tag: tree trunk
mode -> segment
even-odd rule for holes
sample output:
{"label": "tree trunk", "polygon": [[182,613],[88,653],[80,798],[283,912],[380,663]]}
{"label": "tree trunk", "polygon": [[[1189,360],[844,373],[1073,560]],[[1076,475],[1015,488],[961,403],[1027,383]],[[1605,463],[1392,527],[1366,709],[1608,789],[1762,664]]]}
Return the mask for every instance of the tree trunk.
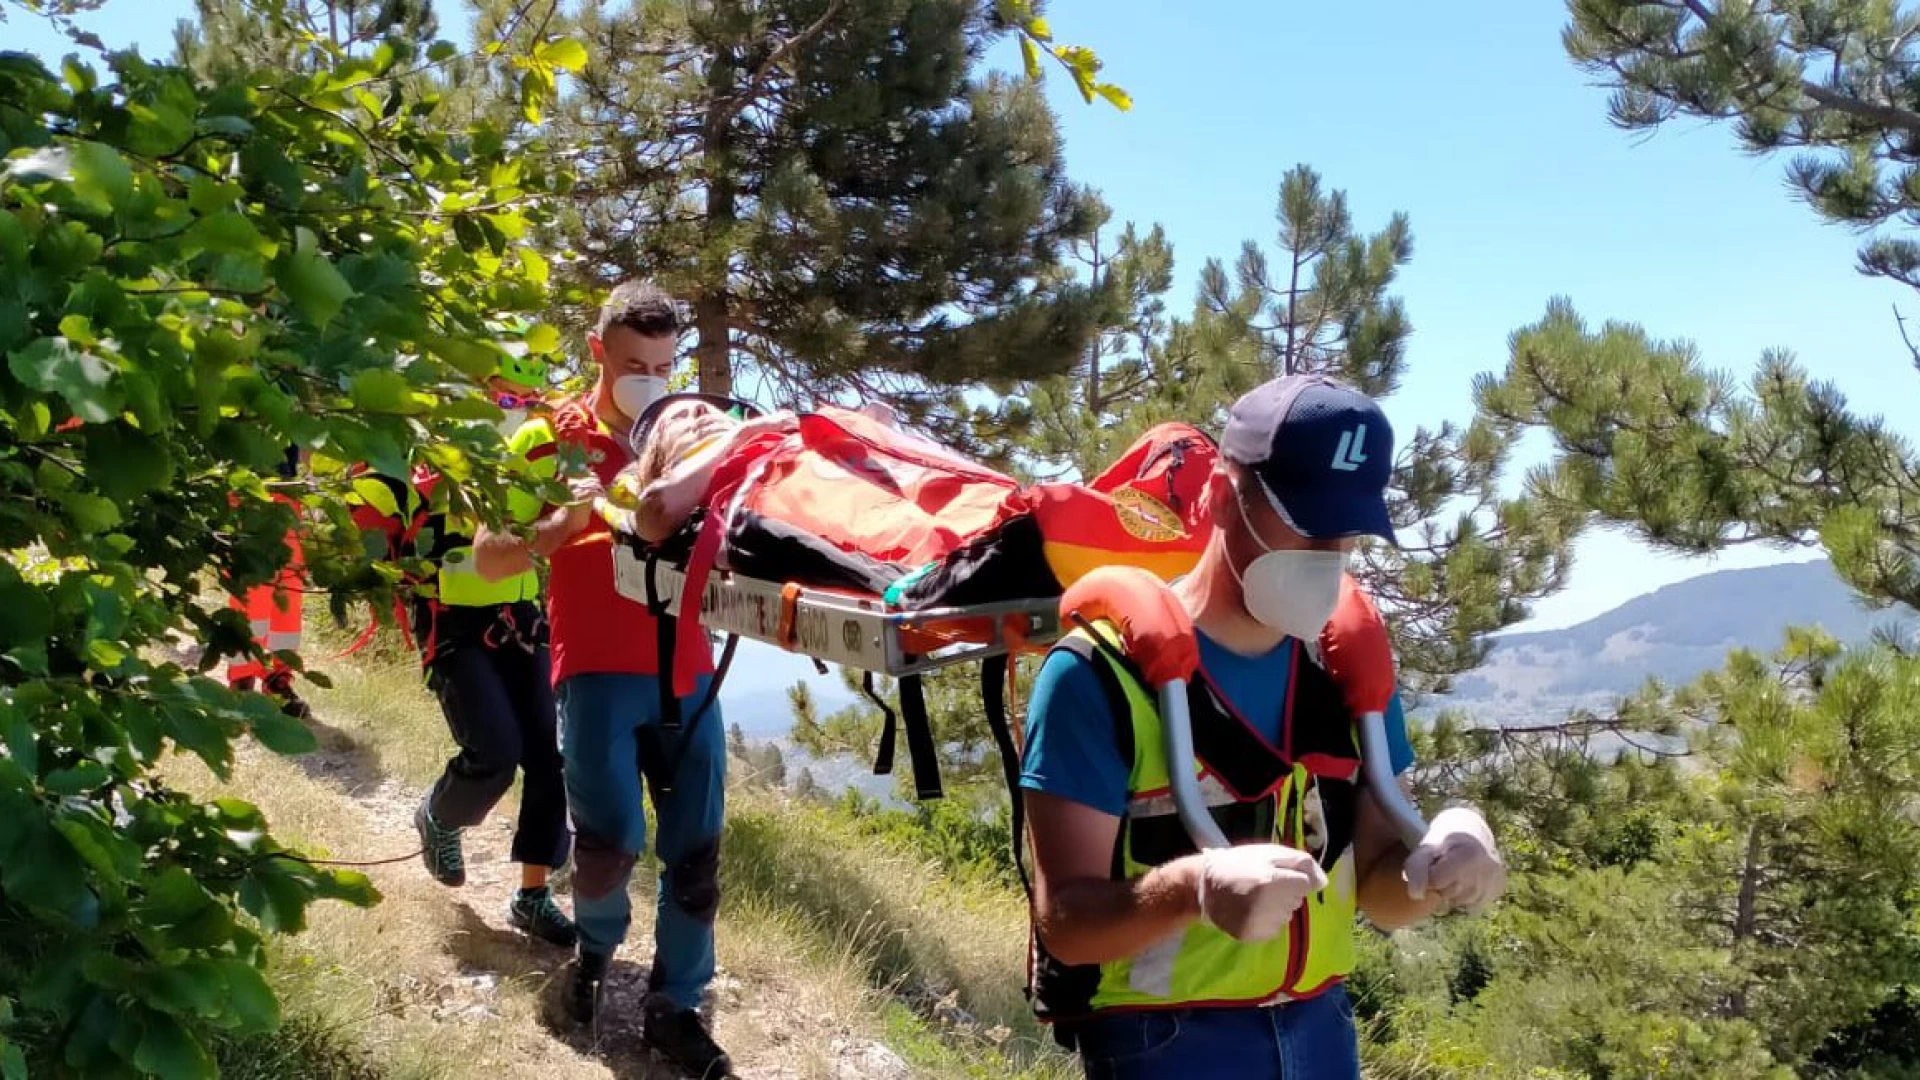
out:
{"label": "tree trunk", "polygon": [[724,49],[717,51],[708,74],[709,99],[705,127],[706,201],[704,231],[705,265],[720,267],[717,280],[702,282],[693,302],[699,389],[705,393],[731,395],[733,386],[730,342],[731,336],[729,276],[731,235],[736,219],[736,189],[731,160],[731,127],[737,111],[734,102],[736,75],[733,57]]}
{"label": "tree trunk", "polygon": [[[1763,834],[1760,823],[1756,822],[1750,826],[1743,870],[1738,891],[1735,924],[1733,929],[1732,950],[1737,958],[1746,942],[1753,938],[1757,927],[1757,897]],[[1728,1007],[1729,1014],[1735,1018],[1744,1018],[1748,1009],[1748,994],[1743,986],[1734,993]]]}
{"label": "tree trunk", "polygon": [[[1096,330],[1089,345],[1088,368],[1085,406],[1097,424],[1101,418],[1101,368],[1103,333]],[[1097,231],[1092,240],[1090,288],[1097,293],[1103,286],[1100,244],[1100,235]]]}

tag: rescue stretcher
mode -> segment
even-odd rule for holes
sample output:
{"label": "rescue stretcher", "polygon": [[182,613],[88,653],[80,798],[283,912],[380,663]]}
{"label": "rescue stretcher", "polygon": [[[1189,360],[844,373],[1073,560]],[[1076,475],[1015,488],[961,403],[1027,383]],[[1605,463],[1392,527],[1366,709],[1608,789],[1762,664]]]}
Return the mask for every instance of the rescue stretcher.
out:
{"label": "rescue stretcher", "polygon": [[[701,605],[702,623],[707,629],[773,645],[820,661],[901,678],[1006,654],[1026,646],[1045,647],[1060,636],[1057,596],[962,607],[948,607],[906,611],[890,609],[880,596],[760,580],[717,568],[709,575]],[[615,545],[615,586],[623,596],[643,604],[648,602],[647,561],[628,545]],[[678,609],[688,579],[680,568],[658,563],[654,568],[657,599]]]}
{"label": "rescue stretcher", "polygon": [[[1059,596],[976,605],[907,611],[890,609],[881,596],[761,580],[716,567],[708,576],[700,606],[702,626],[708,629],[775,646],[816,660],[905,679],[954,665],[1004,657],[1028,647],[1044,648],[1062,633]],[[1359,718],[1364,779],[1407,846],[1416,846],[1426,834],[1426,822],[1392,774],[1383,713],[1367,712]],[[682,569],[657,559],[651,562],[626,543],[614,545],[615,585],[620,594],[643,605],[651,600],[679,609],[687,579]],[[1208,809],[1192,767],[1170,769],[1171,788],[1181,821],[1198,848],[1225,847],[1228,843]],[[1195,761],[1185,678],[1169,678],[1158,685],[1168,762]],[[1017,788],[1009,794],[1020,804]]]}

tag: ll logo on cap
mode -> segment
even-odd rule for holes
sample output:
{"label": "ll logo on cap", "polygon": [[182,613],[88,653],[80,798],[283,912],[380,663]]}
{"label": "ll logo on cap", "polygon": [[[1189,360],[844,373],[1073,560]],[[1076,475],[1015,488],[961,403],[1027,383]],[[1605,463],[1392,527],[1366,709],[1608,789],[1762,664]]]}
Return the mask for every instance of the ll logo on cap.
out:
{"label": "ll logo on cap", "polygon": [[1357,471],[1368,459],[1363,450],[1367,429],[1366,424],[1362,423],[1352,430],[1341,434],[1331,466],[1335,471]]}

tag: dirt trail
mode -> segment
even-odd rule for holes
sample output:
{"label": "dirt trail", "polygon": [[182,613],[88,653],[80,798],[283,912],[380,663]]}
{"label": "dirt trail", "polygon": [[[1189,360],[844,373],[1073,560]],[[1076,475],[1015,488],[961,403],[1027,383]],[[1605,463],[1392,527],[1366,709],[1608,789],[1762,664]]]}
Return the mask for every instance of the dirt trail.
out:
{"label": "dirt trail", "polygon": [[[364,869],[386,898],[374,911],[345,916],[368,923],[350,928],[353,948],[381,949],[387,933],[438,935],[442,948],[422,948],[417,941],[393,944],[391,965],[373,965],[375,1002],[384,1015],[411,1028],[428,1019],[451,1051],[468,1054],[467,1060],[444,1063],[447,1076],[485,1078],[517,1076],[562,1080],[578,1077],[665,1078],[685,1075],[651,1054],[640,1042],[640,1019],[652,942],[652,876],[643,869],[634,877],[635,926],[610,971],[599,1023],[588,1031],[566,1019],[561,1002],[572,970],[570,953],[529,939],[508,926],[505,904],[518,883],[518,867],[508,859],[514,809],[511,798],[482,825],[466,831],[467,884],[456,890],[433,883],[418,858]],[[900,1056],[854,1028],[865,1019],[827,1007],[803,957],[772,955],[773,949],[749,950],[744,971],[728,970],[728,926],[722,913],[721,966],[708,1003],[718,1039],[732,1053],[737,1077],[754,1080],[902,1080],[911,1072]],[[333,791],[330,835],[311,837],[345,859],[384,859],[419,849],[411,818],[422,790],[384,775],[362,735],[328,725],[323,702],[312,724],[322,747],[293,761],[305,778]],[[240,749],[239,769],[272,772],[275,756],[252,744]],[[555,884],[563,905],[572,905],[564,872]],[[260,792],[272,817],[272,792]]]}

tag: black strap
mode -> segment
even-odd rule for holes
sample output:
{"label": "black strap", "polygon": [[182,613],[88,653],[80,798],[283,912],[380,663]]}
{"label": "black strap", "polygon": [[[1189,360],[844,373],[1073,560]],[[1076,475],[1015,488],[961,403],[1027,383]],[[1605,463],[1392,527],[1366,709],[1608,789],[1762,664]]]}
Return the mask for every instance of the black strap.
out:
{"label": "black strap", "polygon": [[[707,692],[680,734],[663,777],[650,780],[658,791],[669,793],[692,740],[703,718],[711,711],[735,656],[740,638],[737,634],[729,634],[714,672]],[[667,693],[671,696],[670,685]]]}
{"label": "black strap", "polygon": [[676,731],[682,727],[679,701],[673,690],[676,653],[677,622],[659,588],[656,569],[661,561],[657,552],[649,550],[646,556],[646,579],[647,609],[655,621],[657,672],[661,701],[661,726],[667,730]]}
{"label": "black strap", "polygon": [[1019,752],[1014,742],[1005,697],[1005,689],[1010,660],[1005,653],[984,660],[982,667],[982,696],[987,722],[998,750],[1011,802],[1011,834],[1012,856],[1017,875],[1027,895],[1031,897],[1032,889],[1024,858],[1024,804],[1019,782],[1021,770]]}
{"label": "black strap", "polygon": [[913,770],[917,797],[922,801],[938,799],[943,796],[936,745],[927,712],[921,675],[911,675],[900,680],[900,703]]}
{"label": "black strap", "polygon": [[1136,679],[1140,678],[1137,669],[1130,660],[1090,632],[1088,637],[1065,637],[1053,647],[1071,653],[1087,661],[1100,685],[1107,703],[1114,732],[1115,745],[1119,749],[1121,760],[1131,766],[1134,755],[1134,733],[1131,705],[1114,665],[1124,665]]}
{"label": "black strap", "polygon": [[875,674],[871,671],[864,671],[862,685],[863,692],[883,714],[883,726],[875,757],[874,775],[887,775],[892,772],[896,738],[897,716],[892,707],[878,694],[875,684]]}

